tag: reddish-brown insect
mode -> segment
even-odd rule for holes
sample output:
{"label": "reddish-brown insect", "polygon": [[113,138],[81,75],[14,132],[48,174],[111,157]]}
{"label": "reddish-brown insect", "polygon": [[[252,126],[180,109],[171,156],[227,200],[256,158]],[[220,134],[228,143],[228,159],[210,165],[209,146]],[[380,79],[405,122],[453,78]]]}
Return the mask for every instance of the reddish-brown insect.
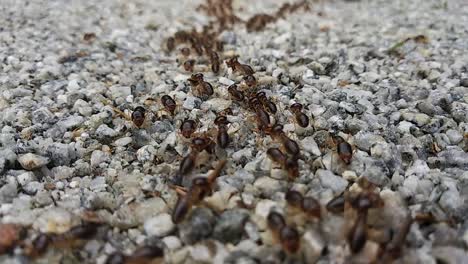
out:
{"label": "reddish-brown insect", "polygon": [[292,190],[288,190],[285,195],[285,199],[289,206],[290,206],[297,209],[301,209],[302,207],[303,202],[303,198],[302,194],[297,191]]}
{"label": "reddish-brown insect", "polygon": [[22,229],[18,226],[14,224],[0,224],[0,254],[3,254],[13,249],[13,248],[19,240],[20,238],[20,231]]}
{"label": "reddish-brown insect", "polygon": [[352,157],[353,155],[353,151],[352,146],[341,137],[340,136],[336,136],[334,139],[335,142],[337,146],[337,151],[338,155],[343,162],[348,165],[351,164]]}
{"label": "reddish-brown insect", "polygon": [[196,60],[191,59],[186,61],[185,61],[183,65],[185,71],[189,72],[193,72],[194,71],[195,61]]}
{"label": "reddish-brown insect", "polygon": [[280,149],[276,148],[270,148],[267,150],[267,154],[269,158],[275,162],[280,164],[284,164],[285,160],[286,160],[286,156],[282,153]]}
{"label": "reddish-brown insect", "polygon": [[243,80],[246,85],[250,88],[255,87],[257,85],[257,81],[255,77],[252,75],[247,75],[243,77]]}
{"label": "reddish-brown insect", "polygon": [[287,135],[283,133],[280,137],[280,140],[285,150],[290,154],[295,156],[299,155],[300,151],[299,145],[298,145],[296,141],[293,140],[286,136]]}
{"label": "reddish-brown insect", "polygon": [[213,95],[214,91],[212,85],[204,80],[204,78],[203,74],[199,73],[195,74],[192,74],[191,78],[188,79],[188,80],[193,88],[192,92],[195,96],[203,99],[207,99],[209,96]]}
{"label": "reddish-brown insect", "polygon": [[345,198],[344,195],[340,195],[335,197],[327,203],[326,208],[328,211],[336,214],[343,213],[344,211],[345,202]]}
{"label": "reddish-brown insect", "polygon": [[303,106],[303,105],[299,103],[295,103],[290,106],[290,108],[291,112],[295,115],[296,123],[297,121],[298,125],[305,128],[306,127],[309,125],[309,119],[307,115],[302,112]]}
{"label": "reddish-brown insect", "polygon": [[141,106],[137,106],[132,113],[131,117],[133,124],[139,128],[142,126],[145,120],[145,117],[146,109]]}
{"label": "reddish-brown insect", "polygon": [[256,114],[258,128],[262,131],[269,127],[270,123],[270,117],[266,111],[262,108],[258,107],[260,108],[256,108],[255,112]]}
{"label": "reddish-brown insect", "polygon": [[180,51],[183,56],[188,57],[190,56],[190,49],[186,47],[182,48],[181,47]]}
{"label": "reddish-brown insect", "polygon": [[184,120],[181,125],[180,127],[181,133],[185,138],[190,138],[191,136],[195,131],[197,127],[197,123],[193,120]]}
{"label": "reddish-brown insect", "polygon": [[305,197],[303,200],[302,205],[302,209],[304,213],[308,216],[318,218],[322,217],[321,216],[321,208],[320,204],[315,198],[311,197]]}
{"label": "reddish-brown insect", "polygon": [[226,160],[221,160],[207,178],[200,178],[200,177],[193,179],[192,184],[188,192],[184,194],[180,194],[178,200],[174,209],[172,213],[172,219],[174,223],[180,223],[185,217],[191,209],[192,206],[203,200],[206,196],[211,194],[213,184],[215,180],[220,174],[226,163]]}
{"label": "reddish-brown insect", "polygon": [[288,226],[285,226],[281,229],[280,234],[280,239],[282,247],[287,253],[293,254],[297,252],[299,250],[300,246],[300,237],[299,233],[296,228]]}
{"label": "reddish-brown insect", "polygon": [[265,92],[261,91],[262,92],[258,92],[256,96],[262,104],[266,110],[272,114],[274,114],[277,112],[277,108],[275,104],[270,100],[267,98]]}
{"label": "reddish-brown insect", "polygon": [[229,122],[226,117],[227,116],[221,115],[217,117],[214,122],[218,126],[217,141],[218,145],[222,148],[224,149],[225,148],[229,145],[230,140],[229,136],[227,132],[227,125]]}
{"label": "reddish-brown insect", "polygon": [[236,84],[233,84],[228,87],[228,91],[232,98],[237,101],[243,101],[245,97],[242,91],[239,91]]}
{"label": "reddish-brown insect", "polygon": [[237,72],[241,74],[242,75],[253,75],[254,73],[253,68],[248,65],[239,63],[238,61],[238,57],[236,56],[226,61],[226,65],[232,69],[234,71],[232,72]]}
{"label": "reddish-brown insect", "polygon": [[283,167],[288,173],[289,180],[293,180],[299,176],[299,168],[298,159],[295,157],[288,157],[285,162],[283,166]]}
{"label": "reddish-brown insect", "polygon": [[176,103],[169,95],[165,95],[161,97],[161,102],[165,109],[173,115],[175,115],[174,114],[176,107]]}
{"label": "reddish-brown insect", "polygon": [[170,37],[167,39],[166,46],[169,51],[173,51],[175,48],[175,39],[172,37]]}
{"label": "reddish-brown insect", "polygon": [[350,248],[353,253],[357,253],[361,251],[365,244],[367,240],[367,210],[366,212],[362,212],[358,213],[358,217],[352,228],[348,234],[347,238]]}

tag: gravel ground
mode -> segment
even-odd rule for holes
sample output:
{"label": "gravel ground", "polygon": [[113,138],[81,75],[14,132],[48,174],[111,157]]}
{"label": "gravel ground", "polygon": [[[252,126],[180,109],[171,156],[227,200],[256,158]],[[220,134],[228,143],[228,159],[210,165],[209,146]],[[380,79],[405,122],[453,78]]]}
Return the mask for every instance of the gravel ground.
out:
{"label": "gravel ground", "polygon": [[[385,206],[370,210],[367,220],[369,228],[390,230],[394,242],[408,213],[417,218],[402,241],[398,263],[467,263],[468,231],[468,5],[464,0],[366,1],[334,1],[312,2],[310,11],[299,11],[268,25],[263,31],[249,33],[242,24],[220,34],[225,44],[225,55],[238,54],[241,62],[252,66],[262,88],[279,109],[274,118],[300,146],[299,177],[289,182],[283,170],[266,156],[266,150],[279,144],[256,130],[255,115],[230,99],[226,87],[242,78],[223,64],[218,75],[206,72],[204,77],[215,87],[215,94],[206,101],[193,96],[187,79],[191,76],[179,66],[181,54],[165,52],[165,40],[179,30],[186,30],[206,24],[210,18],[195,10],[200,1],[135,0],[95,1],[0,0],[0,234],[0,263],[104,263],[110,254],[117,252],[129,255],[144,244],[164,248],[164,263],[370,263],[386,245],[369,239],[360,253],[352,253],[346,239],[347,228],[355,220],[348,214],[332,214],[323,209],[321,221],[299,218],[285,202],[285,192],[291,189],[318,200],[323,207],[334,197],[347,190],[360,190],[358,179],[364,177],[376,185]],[[216,113],[228,107],[233,109],[228,129],[232,142],[226,150],[217,148],[214,155],[200,153],[199,164],[191,176],[206,175],[221,158],[228,161],[214,187],[214,193],[195,208],[181,223],[175,224],[171,217],[178,195],[170,185],[182,158],[190,151],[188,141],[179,132],[180,121],[189,118],[199,121],[199,133],[211,133]],[[102,223],[94,235],[79,247],[63,250],[51,246],[37,258],[26,257],[28,245],[40,234],[61,234],[91,218]],[[294,254],[287,253],[266,225],[266,217],[271,210],[282,213],[288,224],[299,230],[301,249]],[[244,20],[259,12],[273,13],[283,1],[254,1],[234,0],[235,12]],[[339,134],[353,146],[353,158],[349,165],[345,164],[330,145],[331,134]],[[293,102],[301,102],[312,123],[306,128],[298,127],[289,108]],[[140,104],[148,108],[147,119],[140,129],[118,112],[129,114]],[[165,113],[159,99],[165,93],[175,98],[177,106],[174,117]],[[15,231],[24,226],[23,236],[8,236],[8,227]]]}

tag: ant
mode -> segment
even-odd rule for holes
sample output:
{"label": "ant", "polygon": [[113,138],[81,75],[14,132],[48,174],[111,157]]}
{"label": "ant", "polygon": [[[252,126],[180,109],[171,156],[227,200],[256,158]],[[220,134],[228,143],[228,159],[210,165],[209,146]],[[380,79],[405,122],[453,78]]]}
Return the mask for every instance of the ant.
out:
{"label": "ant", "polygon": [[163,95],[161,98],[161,102],[164,107],[166,110],[167,111],[171,113],[171,115],[174,115],[176,107],[176,102],[168,95]]}
{"label": "ant", "polygon": [[179,197],[172,213],[172,219],[174,223],[180,223],[185,217],[191,209],[192,206],[197,204],[203,200],[207,196],[211,194],[215,180],[220,174],[225,165],[227,161],[222,159],[216,166],[212,172],[206,177],[197,177],[192,180],[192,185],[186,193],[181,189],[176,187],[176,191],[179,193]]}
{"label": "ant", "polygon": [[244,64],[239,63],[238,60],[238,56],[236,56],[226,61],[226,65],[232,69],[234,73],[235,72],[239,72],[242,75],[248,75],[252,76],[254,73],[254,72],[251,66]]}
{"label": "ant", "polygon": [[271,211],[267,217],[267,225],[273,235],[275,241],[279,241],[284,251],[289,254],[293,254],[297,252],[300,248],[300,237],[299,233],[296,228],[287,225],[285,220],[283,216],[277,212]]}
{"label": "ant", "polygon": [[125,255],[120,252],[115,252],[110,255],[109,256],[104,264],[149,264],[164,263],[164,253],[163,249],[157,246],[150,245],[152,246],[143,246],[137,249],[130,255]]}
{"label": "ant", "polygon": [[262,131],[266,130],[270,125],[270,117],[267,112],[263,109],[263,107],[258,98],[254,96],[249,99],[249,106],[255,113],[259,130]]}
{"label": "ant", "polygon": [[300,210],[301,211],[308,217],[316,218],[320,219],[321,215],[321,208],[320,204],[315,198],[311,197],[303,197],[303,195],[297,191],[292,190],[288,190],[285,195],[285,199],[288,205],[296,210]]}
{"label": "ant", "polygon": [[211,68],[214,73],[218,73],[220,69],[220,61],[218,53],[214,51],[210,50],[208,50],[207,53],[210,60],[211,66]]}
{"label": "ant", "polygon": [[265,92],[261,91],[257,93],[256,96],[265,108],[266,110],[272,114],[276,114],[277,110],[277,106],[270,100],[267,98]]}
{"label": "ant", "polygon": [[226,116],[224,115],[220,115],[215,119],[214,123],[218,126],[217,141],[217,143],[220,147],[224,149],[225,148],[229,145],[230,140],[229,136],[227,132],[227,124],[229,124],[229,121],[228,121]]}
{"label": "ant", "polygon": [[252,88],[256,87],[257,83],[257,81],[255,77],[251,74],[244,76],[242,80],[243,80],[244,84],[247,85],[248,88]]}
{"label": "ant", "polygon": [[232,98],[237,101],[241,102],[244,101],[245,97],[243,92],[239,90],[236,84],[233,84],[228,87],[228,91]]}
{"label": "ant", "polygon": [[212,95],[213,95],[214,91],[212,85],[204,80],[204,76],[201,72],[196,74],[192,74],[192,75],[188,80],[193,89],[192,91],[195,96],[201,98],[205,100]]}
{"label": "ant", "polygon": [[347,165],[351,164],[352,157],[353,155],[353,151],[352,146],[341,137],[340,136],[336,136],[333,138],[335,145],[336,143],[336,148],[339,158]]}
{"label": "ant", "polygon": [[273,161],[281,165],[282,168],[288,172],[288,176],[291,181],[299,176],[299,165],[296,157],[287,157],[280,149],[276,148],[268,148],[267,153],[268,157]]}
{"label": "ant", "polygon": [[268,134],[275,140],[280,142],[286,152],[294,156],[299,156],[300,152],[300,148],[297,142],[289,138],[283,130],[283,126],[280,124],[276,124],[267,129],[267,134]]}
{"label": "ant", "polygon": [[41,233],[26,247],[25,252],[28,257],[35,258],[43,255],[50,246],[61,249],[70,249],[83,246],[84,242],[90,239],[95,236],[100,225],[95,223],[86,223],[81,225],[73,227],[68,231],[62,234],[54,235],[45,234]]}
{"label": "ant", "polygon": [[184,120],[181,125],[180,128],[181,134],[186,138],[190,138],[195,131],[197,127],[197,123],[193,120]]}
{"label": "ant", "polygon": [[214,143],[211,139],[207,138],[200,137],[192,138],[192,151],[186,156],[182,160],[180,164],[178,173],[175,178],[175,185],[181,185],[183,177],[191,172],[195,166],[198,154],[204,150],[211,154],[214,152]]}
{"label": "ant", "polygon": [[183,65],[185,71],[189,72],[193,72],[194,70],[195,65],[195,61],[194,59],[190,59],[190,60],[185,61]]}
{"label": "ant", "polygon": [[145,120],[145,116],[146,110],[145,108],[141,106],[137,106],[134,110],[131,115],[131,119],[134,125],[139,128],[142,126]]}
{"label": "ant", "polygon": [[296,123],[297,121],[298,125],[304,128],[306,128],[309,124],[309,119],[307,115],[306,115],[302,112],[303,106],[303,105],[299,103],[295,103],[290,106],[290,108],[291,112],[295,115]]}

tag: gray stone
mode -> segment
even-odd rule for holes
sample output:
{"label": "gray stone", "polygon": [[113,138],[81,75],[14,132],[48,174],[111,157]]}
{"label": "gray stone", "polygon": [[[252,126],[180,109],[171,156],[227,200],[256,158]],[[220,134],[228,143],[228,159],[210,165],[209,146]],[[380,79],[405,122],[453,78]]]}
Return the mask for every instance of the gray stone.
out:
{"label": "gray stone", "polygon": [[337,176],[332,172],[327,170],[322,170],[320,169],[316,171],[316,175],[320,180],[321,183],[323,187],[332,189],[334,193],[339,193],[343,192],[346,188],[348,184],[346,180],[341,177]]}
{"label": "gray stone", "polygon": [[203,239],[210,237],[213,231],[216,222],[215,218],[213,214],[209,209],[203,208],[195,208],[192,212],[188,219],[183,222],[179,225],[179,234],[182,241],[187,244],[193,244]]}
{"label": "gray stone", "polygon": [[29,170],[34,170],[42,167],[48,164],[49,163],[49,159],[36,154],[28,153],[18,157],[18,161],[24,169]]}
{"label": "gray stone", "polygon": [[239,209],[230,210],[224,211],[216,222],[216,225],[213,232],[213,238],[214,238],[224,243],[230,243],[237,244],[240,240],[244,231],[244,224],[248,219],[249,215],[247,210]]}

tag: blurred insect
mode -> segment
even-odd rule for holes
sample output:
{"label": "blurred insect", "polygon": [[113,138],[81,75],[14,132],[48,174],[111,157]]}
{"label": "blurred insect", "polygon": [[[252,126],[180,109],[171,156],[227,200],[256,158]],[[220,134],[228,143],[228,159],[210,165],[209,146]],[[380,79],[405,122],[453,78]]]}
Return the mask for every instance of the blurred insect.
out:
{"label": "blurred insect", "polygon": [[290,254],[294,254],[299,251],[300,247],[300,237],[299,233],[296,228],[287,225],[285,220],[283,216],[277,212],[271,211],[267,217],[267,225],[270,230],[271,231],[275,241],[279,241],[284,251]]}
{"label": "blurred insect", "polygon": [[242,75],[253,75],[254,73],[253,68],[248,65],[239,63],[238,60],[238,56],[236,56],[226,61],[226,65],[232,69],[234,73],[235,72],[236,72]]}
{"label": "blurred insect", "polygon": [[199,73],[195,74],[191,74],[193,75],[188,79],[192,87],[192,92],[195,96],[200,98],[203,100],[205,100],[211,96],[214,92],[212,85],[204,80],[204,78],[203,74]]}
{"label": "blurred insect", "polygon": [[244,101],[245,97],[243,92],[239,90],[236,84],[233,84],[228,87],[228,91],[231,97],[235,100],[240,102]]}
{"label": "blurred insect", "polygon": [[163,95],[161,98],[161,102],[165,109],[172,115],[174,115],[176,108],[176,103],[173,98],[168,95]]}
{"label": "blurred insect", "polygon": [[194,71],[195,61],[196,60],[191,59],[186,61],[185,61],[183,65],[185,71],[189,72],[193,72]]}
{"label": "blurred insect", "polygon": [[191,209],[192,206],[199,203],[201,201],[207,196],[211,194],[215,180],[220,174],[226,163],[226,160],[221,160],[216,166],[212,172],[206,178],[202,177],[193,178],[191,186],[187,192],[180,187],[176,187],[176,191],[179,193],[179,197],[173,210],[172,215],[172,219],[174,223],[180,223],[185,217]]}
{"label": "blurred insect", "polygon": [[262,104],[266,110],[272,114],[276,114],[277,110],[277,106],[270,100],[267,98],[265,92],[261,91],[262,92],[258,92],[256,96]]}
{"label": "blurred insect", "polygon": [[288,172],[288,176],[290,180],[293,180],[299,176],[299,166],[298,161],[296,157],[289,157],[284,154],[283,153],[280,149],[276,148],[269,148],[267,151],[267,156],[273,161],[281,165],[282,169],[286,170]]}
{"label": "blurred insect", "polygon": [[297,191],[291,190],[290,190],[286,192],[285,199],[288,205],[296,210],[300,211],[310,218],[318,218],[318,220],[321,216],[321,207],[318,201],[312,197],[303,197],[303,195]]}
{"label": "blurred insect", "polygon": [[136,249],[132,254],[127,256],[120,252],[115,252],[110,255],[106,260],[105,264],[160,264],[164,263],[164,253],[163,249],[157,246],[143,246]]}
{"label": "blurred insect", "polygon": [[146,110],[144,107],[140,106],[139,106],[135,108],[131,115],[131,119],[134,125],[139,128],[142,126],[145,120],[145,116]]}
{"label": "blurred insect", "polygon": [[197,127],[197,123],[193,120],[184,120],[181,125],[180,128],[181,134],[186,138],[190,138],[195,131]]}
{"label": "blurred insect", "polygon": [[306,127],[309,125],[309,119],[307,115],[306,115],[302,112],[303,106],[303,105],[299,103],[295,103],[290,106],[290,108],[291,112],[295,115],[295,119],[298,125],[305,128]]}
{"label": "blurred insect", "polygon": [[217,139],[217,143],[220,147],[224,149],[225,148],[229,145],[230,141],[229,134],[228,136],[227,130],[228,130],[227,126],[229,123],[225,115],[220,115],[215,119],[214,123],[218,126]]}

